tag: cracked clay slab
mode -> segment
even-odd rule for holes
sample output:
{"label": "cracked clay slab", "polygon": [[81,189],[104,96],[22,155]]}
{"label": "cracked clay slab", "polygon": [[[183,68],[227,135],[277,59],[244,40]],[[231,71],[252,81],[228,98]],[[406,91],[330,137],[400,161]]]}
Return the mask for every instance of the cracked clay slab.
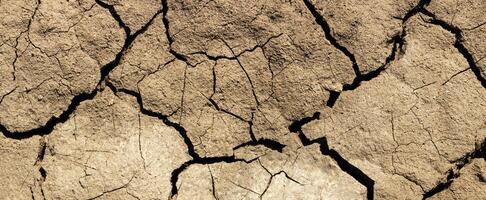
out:
{"label": "cracked clay slab", "polygon": [[486,199],[486,2],[481,0],[386,0],[380,1],[336,0],[141,0],[0,0],[0,168],[0,199],[87,199],[203,199],[313,199],[317,200],[378,199]]}

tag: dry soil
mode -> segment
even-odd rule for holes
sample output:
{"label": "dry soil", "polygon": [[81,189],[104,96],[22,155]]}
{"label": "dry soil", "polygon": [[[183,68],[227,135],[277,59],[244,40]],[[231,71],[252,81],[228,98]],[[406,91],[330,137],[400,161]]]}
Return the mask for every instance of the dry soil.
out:
{"label": "dry soil", "polygon": [[0,199],[303,199],[486,199],[486,0],[130,0],[0,0],[0,147]]}

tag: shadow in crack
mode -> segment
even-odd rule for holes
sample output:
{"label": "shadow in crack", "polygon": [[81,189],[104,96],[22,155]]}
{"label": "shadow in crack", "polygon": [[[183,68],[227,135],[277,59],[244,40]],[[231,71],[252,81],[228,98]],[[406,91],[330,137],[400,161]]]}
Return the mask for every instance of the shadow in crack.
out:
{"label": "shadow in crack", "polygon": [[320,116],[320,112],[316,112],[310,117],[306,117],[300,120],[294,122],[289,126],[289,130],[294,133],[297,133],[299,138],[304,146],[315,144],[320,144],[320,150],[323,155],[331,157],[338,165],[340,168],[342,170],[351,176],[361,184],[367,188],[367,199],[372,200],[374,197],[374,180],[372,179],[362,171],[358,168],[353,165],[341,156],[338,152],[333,149],[329,148],[326,137],[319,138],[311,140],[304,134],[302,130],[302,126],[314,120],[318,120]]}

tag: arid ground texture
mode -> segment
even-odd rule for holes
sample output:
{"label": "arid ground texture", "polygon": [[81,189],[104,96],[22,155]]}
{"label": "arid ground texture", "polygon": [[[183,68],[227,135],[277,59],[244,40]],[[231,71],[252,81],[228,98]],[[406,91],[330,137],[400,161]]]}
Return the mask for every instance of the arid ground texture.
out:
{"label": "arid ground texture", "polygon": [[228,200],[239,199],[342,200],[355,199],[406,200],[435,199],[486,200],[486,0],[132,0],[0,0],[0,199],[12,200],[119,199]]}

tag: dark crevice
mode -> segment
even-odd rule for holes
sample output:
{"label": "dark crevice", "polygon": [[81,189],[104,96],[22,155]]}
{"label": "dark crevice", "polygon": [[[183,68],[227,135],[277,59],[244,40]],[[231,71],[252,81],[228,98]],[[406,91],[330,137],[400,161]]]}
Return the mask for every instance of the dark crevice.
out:
{"label": "dark crevice", "polygon": [[422,13],[432,18],[430,21],[431,24],[437,25],[448,31],[453,34],[454,34],[455,38],[455,41],[454,46],[463,56],[467,61],[470,68],[473,72],[477,79],[484,88],[486,88],[486,78],[482,77],[480,68],[478,67],[474,58],[474,57],[464,45],[463,42],[462,30],[458,27],[448,23],[447,22],[437,18],[435,15],[428,11],[424,9]]}
{"label": "dark crevice", "polygon": [[178,131],[180,135],[183,139],[188,149],[188,153],[192,158],[192,159],[184,163],[176,169],[172,171],[171,176],[171,183],[172,187],[171,192],[171,197],[177,194],[178,190],[177,185],[176,185],[180,174],[191,165],[196,164],[201,164],[205,165],[210,164],[225,162],[225,163],[244,162],[253,162],[251,161],[246,161],[242,159],[235,158],[234,156],[206,157],[200,157],[195,151],[194,146],[187,134],[187,132],[180,124],[170,121],[166,115],[148,110],[143,107],[143,101],[140,93],[133,91],[125,89],[118,89],[109,82],[107,81],[107,85],[110,89],[116,93],[121,92],[131,96],[135,97],[140,108],[141,113],[145,115],[155,117],[161,120],[164,124],[173,128]]}
{"label": "dark crevice", "polygon": [[431,189],[432,190],[427,191],[423,194],[423,198],[424,200],[429,198],[449,188],[453,181],[457,176],[458,175],[454,173],[453,170],[449,170],[448,173],[447,179],[445,182],[441,182]]}
{"label": "dark crevice", "polygon": [[129,27],[125,24],[121,18],[121,17],[117,12],[113,5],[108,4],[100,0],[96,0],[95,2],[100,6],[108,10],[112,16],[118,23],[119,27],[123,28],[125,33],[127,37],[131,35],[131,31]]}
{"label": "dark crevice", "polygon": [[39,172],[42,178],[42,181],[46,181],[45,180],[47,176],[47,173],[45,169],[42,167],[40,167],[39,170]]}
{"label": "dark crevice", "polygon": [[[153,22],[154,20],[162,11],[158,11],[158,12],[154,14],[150,20],[143,26],[132,35],[128,35],[125,41],[121,51],[117,54],[115,60],[114,60],[101,68],[101,76],[100,83],[104,81],[104,80],[113,69],[119,64],[124,53],[131,45],[136,38],[141,34],[145,32]],[[115,15],[112,16],[115,18]],[[130,32],[131,31],[127,32],[130,33]]]}
{"label": "dark crevice", "polygon": [[440,182],[438,184],[428,191],[424,192],[423,196],[423,200],[431,197],[449,188],[453,181],[460,176],[460,170],[466,166],[471,163],[472,160],[477,159],[485,159],[486,161],[486,138],[485,138],[482,143],[477,146],[472,152],[467,153],[463,156],[455,161],[454,160],[455,167],[449,170],[448,171],[447,176],[445,180],[446,181]]}
{"label": "dark crevice", "polygon": [[[40,127],[25,131],[9,131],[4,125],[0,124],[0,132],[2,132],[5,137],[13,139],[24,139],[29,138],[35,135],[43,136],[51,133],[56,125],[67,121],[72,113],[77,109],[81,102],[88,100],[92,100],[96,96],[100,89],[97,87],[90,92],[85,92],[77,95],[73,97],[67,109],[62,112],[59,116],[52,116],[46,123],[46,124]],[[146,31],[153,21],[161,12],[160,10],[151,18],[149,22],[144,25],[143,27],[132,35],[128,35],[120,52],[116,55],[115,59],[102,67],[100,71],[101,77],[98,86],[103,82],[111,71],[119,64],[124,53],[130,46],[136,38],[139,35]],[[98,0],[96,2],[101,6],[105,5],[112,15],[119,23],[120,27],[124,29],[127,34],[131,33],[130,32],[129,28],[124,24],[120,17],[113,8],[112,6],[105,4]]]}
{"label": "dark crevice", "polygon": [[302,126],[303,126],[308,123],[314,120],[316,120],[320,118],[320,112],[316,112],[310,117],[305,117],[299,120],[293,121],[289,127],[289,130],[292,132],[297,132],[301,131]]}
{"label": "dark crevice", "polygon": [[218,104],[211,98],[208,99],[208,100],[215,109],[219,111],[227,114],[234,117],[235,118],[239,120],[244,122],[248,122],[248,120],[246,120],[242,117],[225,109],[220,108]]}
{"label": "dark crevice", "polygon": [[408,21],[410,18],[417,14],[421,12],[430,4],[431,0],[420,0],[418,4],[407,12],[403,17],[402,20],[404,22]]}
{"label": "dark crevice", "polygon": [[41,194],[44,200],[46,199],[43,187],[42,186],[45,181],[47,177],[47,171],[42,167],[40,167],[39,170],[39,172],[41,176],[39,182]]}
{"label": "dark crevice", "polygon": [[260,139],[247,142],[241,144],[233,148],[233,150],[238,150],[236,149],[242,148],[248,146],[258,146],[260,145],[276,151],[281,152],[286,145],[282,144],[277,141],[269,139],[264,138],[260,138]]}
{"label": "dark crevice", "polygon": [[35,166],[38,163],[42,162],[45,156],[47,147],[47,143],[42,139],[40,143],[39,151],[37,157],[37,158],[34,164]]}
{"label": "dark crevice", "polygon": [[326,145],[321,144],[321,151],[323,155],[329,155],[332,159],[336,161],[341,170],[342,170],[351,176],[360,183],[367,188],[367,199],[371,200],[374,199],[374,185],[375,181],[358,168],[353,165],[343,158],[338,152],[333,149],[329,149],[327,145],[327,141],[325,139],[326,143]]}
{"label": "dark crevice", "polygon": [[212,173],[211,169],[208,165],[208,171],[209,169],[211,179],[212,193],[213,197],[217,200],[220,199],[217,196],[217,195],[214,177]]}
{"label": "dark crevice", "polygon": [[395,58],[397,55],[397,51],[401,50],[400,49],[399,47],[403,47],[404,41],[403,36],[404,38],[405,32],[404,30],[401,34],[397,34],[389,41],[393,43],[393,47],[391,52],[389,56],[385,59],[385,63],[376,69],[365,74],[356,77],[351,84],[344,84],[343,87],[343,91],[349,91],[358,88],[363,81],[369,81],[377,77],[385,70],[389,63],[390,63],[395,60]]}
{"label": "dark crevice", "polygon": [[250,138],[252,141],[256,141],[257,140],[255,134],[254,135],[253,124],[254,114],[252,111],[251,116],[251,120],[248,122],[249,126],[249,132]]}
{"label": "dark crevice", "polygon": [[51,133],[56,125],[62,123],[66,122],[69,118],[69,117],[76,109],[80,104],[80,103],[84,101],[93,99],[96,95],[98,91],[94,90],[93,92],[89,93],[83,93],[74,97],[71,102],[67,109],[58,117],[54,116],[51,117],[44,126],[36,128],[26,131],[9,131],[4,125],[0,124],[0,132],[2,132],[4,136],[11,139],[15,139],[19,140],[23,139],[30,138],[35,135],[43,136]]}
{"label": "dark crevice", "polygon": [[175,58],[184,62],[187,63],[188,61],[187,57],[184,55],[179,53],[173,49],[172,48],[172,44],[174,43],[174,39],[172,37],[170,33],[169,27],[169,21],[167,17],[167,16],[169,9],[168,5],[167,0],[161,0],[162,6],[162,20],[165,30],[165,34],[168,42],[169,48],[169,53],[171,53]]}
{"label": "dark crevice", "polygon": [[174,170],[171,174],[171,197],[173,197],[178,194],[177,182],[181,173],[190,166],[194,164],[200,164],[205,165],[219,163],[228,163],[243,162],[248,163],[254,161],[246,161],[242,159],[235,158],[234,156],[222,156],[220,157],[213,157],[195,158],[184,163],[178,168]]}
{"label": "dark crevice", "polygon": [[311,117],[306,117],[300,120],[294,122],[289,126],[289,130],[294,133],[297,133],[299,138],[304,146],[315,144],[319,144],[321,153],[326,156],[330,156],[338,165],[342,171],[346,172],[347,174],[351,176],[361,184],[367,188],[367,199],[371,200],[374,199],[374,180],[369,177],[362,171],[358,168],[353,165],[346,160],[335,150],[330,148],[325,137],[315,139],[311,140],[304,134],[302,130],[302,126],[314,120],[318,120],[321,113],[317,112]]}
{"label": "dark crevice", "polygon": [[[195,151],[194,146],[187,134],[187,132],[180,124],[170,121],[166,115],[148,110],[143,107],[143,101],[140,93],[133,91],[125,89],[118,89],[112,84],[108,81],[106,81],[106,85],[113,91],[116,93],[120,92],[131,96],[135,97],[140,108],[141,113],[145,115],[155,117],[161,120],[166,125],[172,127],[178,131],[180,135],[183,139],[188,149],[188,154],[193,158],[186,162],[176,169],[171,173],[171,183],[172,187],[171,192],[171,196],[177,195],[178,189],[176,185],[180,174],[191,165],[196,164],[201,164],[205,165],[224,162],[225,163],[244,162],[249,163],[255,160],[246,161],[243,159],[235,158],[235,156],[205,157],[200,157]],[[247,143],[238,146],[253,145],[263,145],[271,149],[281,152],[285,145],[279,143],[268,139],[260,139],[255,142],[251,141]]]}
{"label": "dark crevice", "polygon": [[141,113],[148,116],[155,117],[161,120],[164,124],[173,128],[177,131],[182,138],[188,149],[188,153],[191,157],[195,159],[199,159],[200,157],[195,151],[194,146],[187,134],[187,132],[184,127],[177,123],[173,122],[169,119],[169,116],[149,110],[144,108],[143,103],[142,97],[140,93],[126,89],[118,89],[113,86],[110,82],[107,82],[107,86],[115,92],[115,93],[120,92],[130,95],[136,98],[137,102],[139,105]]}
{"label": "dark crevice", "polygon": [[354,54],[353,54],[345,47],[338,43],[336,38],[332,35],[330,26],[329,25],[322,15],[318,12],[316,7],[308,0],[303,0],[306,6],[312,15],[315,19],[316,23],[321,26],[327,40],[337,49],[347,56],[349,59],[353,64],[352,66],[356,76],[359,77],[361,76],[361,72],[355,58]]}
{"label": "dark crevice", "polygon": [[30,187],[31,197],[32,200],[35,200],[35,197],[34,192],[32,188],[33,187]]}
{"label": "dark crevice", "polygon": [[[304,0],[305,4],[315,19],[315,20],[321,27],[325,34],[326,39],[336,48],[342,52],[351,60],[353,64],[353,68],[355,72],[356,76],[352,83],[343,85],[343,91],[348,91],[353,90],[359,87],[363,81],[369,81],[375,78],[381,74],[392,61],[394,61],[398,53],[405,53],[404,45],[405,43],[404,39],[406,35],[405,27],[401,32],[390,39],[389,43],[393,43],[393,46],[390,55],[385,59],[385,63],[376,69],[365,74],[361,74],[359,67],[356,62],[355,56],[345,47],[341,45],[337,42],[337,39],[333,37],[331,33],[331,29],[325,19],[320,14],[317,10],[315,6],[308,0]],[[422,11],[426,9],[425,8],[430,2],[430,0],[421,0],[417,5],[406,13],[402,19],[404,24],[409,18]],[[340,94],[336,91],[330,91],[330,97],[326,104],[329,107],[333,107],[335,103],[338,99]]]}
{"label": "dark crevice", "polygon": [[[369,81],[379,76],[386,68],[390,63],[396,59],[398,53],[404,53],[405,49],[404,48],[404,42],[405,44],[404,38],[406,34],[405,30],[402,30],[401,34],[396,35],[388,42],[393,44],[392,50],[389,56],[385,59],[385,63],[376,69],[365,74],[360,75],[355,77],[355,78],[351,84],[343,84],[343,91],[349,91],[357,89],[363,81]],[[326,103],[326,106],[332,108],[338,99],[341,92],[329,90],[330,94],[329,98]]]}
{"label": "dark crevice", "polygon": [[329,98],[326,103],[326,106],[332,108],[339,97],[340,96],[340,92],[334,91],[329,91],[330,95]]}
{"label": "dark crevice", "polygon": [[165,28],[165,32],[167,40],[168,40],[169,46],[173,44],[174,40],[170,34],[169,27],[169,20],[167,18],[168,11],[169,9],[168,5],[167,0],[161,0],[162,6],[162,10],[163,16],[162,20]]}

